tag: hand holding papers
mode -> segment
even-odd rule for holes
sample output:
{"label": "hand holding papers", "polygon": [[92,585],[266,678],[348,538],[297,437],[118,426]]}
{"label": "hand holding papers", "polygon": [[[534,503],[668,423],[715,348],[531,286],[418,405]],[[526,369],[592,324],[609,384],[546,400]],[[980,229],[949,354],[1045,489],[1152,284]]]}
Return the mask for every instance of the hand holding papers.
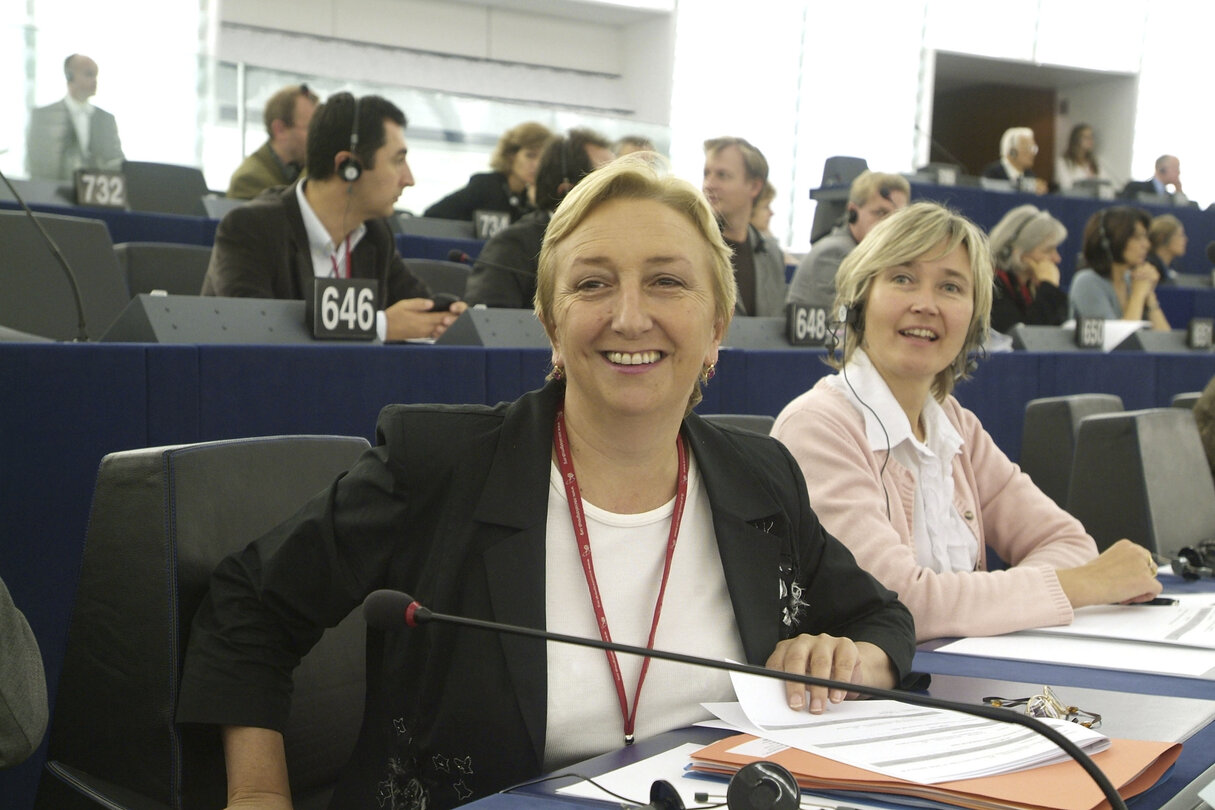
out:
{"label": "hand holding papers", "polygon": [[[1008,772],[1070,759],[1056,745],[1028,729],[945,710],[913,706],[892,701],[853,701],[831,705],[821,716],[789,710],[780,685],[766,679],[731,673],[739,704],[709,704],[705,707],[734,728],[777,743],[896,778],[928,784]],[[1046,720],[1090,755],[1109,747],[1109,739],[1099,733],[1065,721]]]}
{"label": "hand holding papers", "polygon": [[[836,704],[820,716],[799,715],[796,727],[779,689],[774,699],[768,686],[744,676],[734,682],[739,704],[715,704],[706,708],[727,717],[732,725],[756,735],[729,738],[699,751],[693,758],[693,769],[726,774],[757,758],[769,758],[792,771],[804,789],[863,791],[901,794],[986,810],[1001,807],[1089,810],[1102,804],[1103,794],[1075,762],[1064,761],[1052,744],[1048,753],[1026,729],[1006,725],[1003,734],[983,727],[1004,725],[946,711],[873,701]],[[1135,795],[1151,786],[1175,760],[1181,749],[1176,744],[1113,740],[1076,724],[1056,721],[1067,736],[1097,752],[1094,760],[1125,796]],[[1054,760],[1056,764],[1034,768],[1035,763]]]}

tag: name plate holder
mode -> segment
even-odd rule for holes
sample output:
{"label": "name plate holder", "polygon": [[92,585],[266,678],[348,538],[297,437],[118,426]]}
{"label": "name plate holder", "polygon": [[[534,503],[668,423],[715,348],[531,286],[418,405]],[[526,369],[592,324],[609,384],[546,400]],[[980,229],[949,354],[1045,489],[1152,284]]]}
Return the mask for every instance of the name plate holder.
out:
{"label": "name plate holder", "polygon": [[316,339],[373,340],[377,339],[376,318],[380,307],[378,299],[378,281],[371,279],[316,278],[312,308],[305,308],[307,324]]}
{"label": "name plate holder", "polygon": [[1195,317],[1190,320],[1186,332],[1186,346],[1191,349],[1204,350],[1211,350],[1215,337],[1215,319],[1203,317]]}
{"label": "name plate holder", "polygon": [[1104,348],[1105,321],[1101,318],[1093,318],[1077,317],[1075,324],[1075,333],[1074,337],[1075,345],[1082,349],[1100,349]]}
{"label": "name plate holder", "polygon": [[79,169],[74,172],[75,197],[77,205],[126,210],[128,206],[127,190],[125,176],[121,171],[86,169]]}
{"label": "name plate holder", "polygon": [[786,305],[786,336],[789,344],[795,346],[819,346],[825,343],[831,330],[827,309],[794,303]]}
{"label": "name plate holder", "polygon": [[473,216],[474,231],[477,239],[489,239],[510,225],[510,216],[509,212],[490,210],[475,210]]}

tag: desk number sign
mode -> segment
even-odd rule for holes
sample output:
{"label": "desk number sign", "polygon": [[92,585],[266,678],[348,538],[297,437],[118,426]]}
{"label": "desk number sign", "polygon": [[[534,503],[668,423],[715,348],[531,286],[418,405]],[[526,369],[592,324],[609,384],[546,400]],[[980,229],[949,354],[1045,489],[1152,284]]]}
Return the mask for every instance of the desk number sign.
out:
{"label": "desk number sign", "polygon": [[97,207],[127,209],[127,193],[124,173],[117,171],[78,169],[74,174],[76,198],[77,204]]}
{"label": "desk number sign", "polygon": [[1186,346],[1192,349],[1211,349],[1215,335],[1215,319],[1200,317],[1190,319],[1187,331]]}
{"label": "desk number sign", "polygon": [[308,312],[310,324],[314,338],[326,339],[372,340],[376,338],[376,314],[379,308],[377,292],[378,282],[372,279],[352,279],[318,278],[315,285],[314,306]]}
{"label": "desk number sign", "polygon": [[1078,347],[1086,349],[1102,349],[1104,342],[1104,319],[1079,317],[1076,321],[1075,330],[1075,343]]}
{"label": "desk number sign", "polygon": [[508,212],[488,210],[476,210],[473,217],[475,234],[478,239],[489,239],[505,228],[510,224],[510,216]]}
{"label": "desk number sign", "polygon": [[789,344],[796,346],[807,346],[822,345],[826,340],[831,327],[828,321],[827,309],[820,307],[814,307],[792,303],[786,306],[786,336]]}

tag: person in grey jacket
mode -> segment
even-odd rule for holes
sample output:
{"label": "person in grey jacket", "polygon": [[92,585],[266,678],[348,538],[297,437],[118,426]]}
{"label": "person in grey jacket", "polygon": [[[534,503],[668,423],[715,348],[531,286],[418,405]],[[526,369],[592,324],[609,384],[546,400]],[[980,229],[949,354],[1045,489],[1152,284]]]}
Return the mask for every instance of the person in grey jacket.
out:
{"label": "person in grey jacket", "polygon": [[38,644],[23,614],[15,605],[2,579],[0,579],[0,768],[7,768],[24,761],[41,743],[48,721],[48,702],[44,669]]}

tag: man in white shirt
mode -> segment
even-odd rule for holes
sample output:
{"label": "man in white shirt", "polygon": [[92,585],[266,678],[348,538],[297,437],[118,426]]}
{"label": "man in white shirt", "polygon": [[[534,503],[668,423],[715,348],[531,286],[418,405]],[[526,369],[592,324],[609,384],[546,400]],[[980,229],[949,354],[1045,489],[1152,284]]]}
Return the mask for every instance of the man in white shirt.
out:
{"label": "man in white shirt", "polygon": [[98,69],[95,60],[80,54],[72,54],[63,61],[68,94],[60,101],[31,111],[27,133],[26,168],[30,179],[71,181],[75,171],[80,168],[118,170],[122,168],[124,157],[114,116],[106,111],[91,104],[88,100],[96,93]]}

